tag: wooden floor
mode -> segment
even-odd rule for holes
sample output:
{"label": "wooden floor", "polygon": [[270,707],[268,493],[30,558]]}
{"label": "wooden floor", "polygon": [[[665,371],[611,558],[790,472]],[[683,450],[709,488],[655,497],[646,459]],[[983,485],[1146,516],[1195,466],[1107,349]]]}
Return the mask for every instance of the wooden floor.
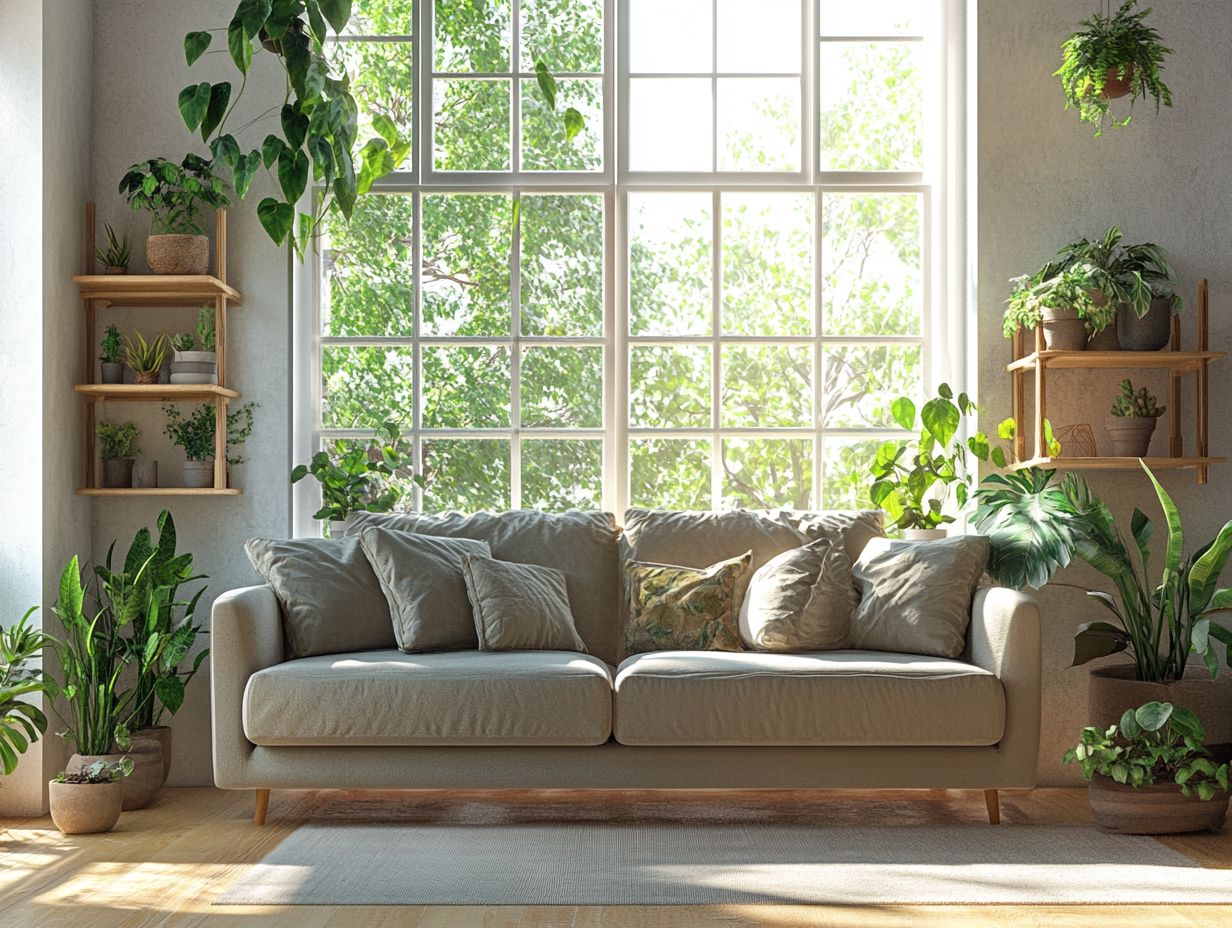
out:
{"label": "wooden floor", "polygon": [[[1191,928],[1232,925],[1232,907],[1208,906],[1059,907],[965,906],[464,907],[211,907],[212,900],[303,821],[414,815],[416,808],[469,799],[507,803],[510,818],[568,817],[569,803],[579,798],[568,792],[495,794],[274,792],[266,827],[251,824],[253,794],[201,789],[166,789],[151,809],[124,813],[116,831],[108,835],[73,837],[60,836],[47,818],[24,821],[0,821],[0,927],[5,928],[150,928],[282,926],[309,928],[600,928],[604,926],[698,926],[792,928],[796,926],[1034,926],[1056,928],[1079,925]],[[767,819],[787,816],[802,803],[823,811],[827,821],[898,824],[966,822],[988,828],[981,793],[789,793],[739,794],[744,802],[764,803]],[[1003,829],[1019,823],[1079,823],[1089,821],[1084,790],[1036,790],[1028,794],[1002,793]],[[1232,825],[1223,833],[1168,839],[1169,844],[1209,867],[1232,868]],[[696,803],[700,814],[714,794],[610,794],[603,797],[619,821],[659,798]],[[593,793],[584,797],[591,808],[597,799]]]}

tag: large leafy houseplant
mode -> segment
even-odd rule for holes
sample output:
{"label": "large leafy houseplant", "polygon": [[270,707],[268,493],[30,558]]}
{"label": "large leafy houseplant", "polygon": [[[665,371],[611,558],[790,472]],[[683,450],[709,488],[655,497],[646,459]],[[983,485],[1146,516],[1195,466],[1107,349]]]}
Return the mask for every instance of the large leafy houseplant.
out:
{"label": "large leafy houseplant", "polygon": [[153,158],[133,165],[119,182],[119,192],[125,196],[132,209],[148,211],[152,217],[151,234],[175,234],[204,235],[203,223],[207,214],[229,203],[224,184],[210,161],[194,154],[188,154],[179,164],[160,158]]}
{"label": "large leafy houseplant", "polygon": [[1084,238],[1063,247],[1057,254],[1061,268],[1082,265],[1091,284],[1103,294],[1110,305],[1126,304],[1130,307],[1139,319],[1145,316],[1155,298],[1167,298],[1176,312],[1182,308],[1183,300],[1172,288],[1175,276],[1164,249],[1153,243],[1122,245],[1123,233],[1119,227],[1113,226],[1100,238],[1093,240]]}
{"label": "large leafy houseplant", "polygon": [[1232,643],[1232,632],[1211,621],[1213,613],[1232,608],[1232,589],[1219,587],[1218,582],[1232,551],[1232,521],[1225,524],[1214,539],[1186,556],[1180,512],[1148,467],[1143,464],[1163,511],[1168,532],[1159,584],[1152,584],[1147,577],[1154,524],[1139,508],[1134,510],[1129,528],[1133,547],[1127,544],[1108,506],[1094,495],[1086,481],[1072,472],[1057,483],[1055,471],[1033,468],[1013,473],[989,475],[975,494],[974,524],[992,542],[988,571],[1001,584],[1017,588],[1042,586],[1076,556],[1110,579],[1117,593],[1087,591],[1113,615],[1115,622],[1095,621],[1080,626],[1075,636],[1074,666],[1124,651],[1132,658],[1136,680],[1168,683],[1182,678],[1191,652],[1200,655],[1212,677],[1219,673],[1215,642]]}
{"label": "large leafy houseplant", "polygon": [[340,443],[333,454],[323,450],[316,453],[308,463],[295,466],[290,474],[292,485],[311,475],[320,482],[323,504],[312,517],[319,520],[342,521],[353,511],[388,512],[402,500],[406,492],[405,484],[400,482],[407,479],[422,484],[422,479],[413,473],[413,448],[400,437],[400,430],[390,421],[383,425],[378,436],[367,443],[354,442]]}
{"label": "large leafy houseplant", "polygon": [[1003,317],[1003,331],[1006,338],[1012,338],[1018,329],[1033,330],[1043,322],[1043,310],[1047,308],[1073,310],[1093,334],[1102,331],[1115,322],[1115,304],[1095,300],[1094,292],[1098,290],[1098,275],[1090,264],[1052,261],[1033,274],[1016,277],[1010,280],[1011,291]]}
{"label": "large leafy houseplant", "polygon": [[31,698],[54,692],[54,684],[39,667],[33,666],[44,650],[54,644],[53,639],[31,626],[30,617],[38,607],[31,607],[14,626],[0,630],[0,767],[5,775],[12,774],[17,766],[19,757],[47,731],[48,721],[43,711]]}
{"label": "large leafy houseplant", "polygon": [[1121,127],[1130,123],[1131,115],[1119,120],[1110,114],[1110,99],[1129,93],[1131,108],[1134,101],[1149,96],[1154,99],[1157,112],[1161,104],[1172,107],[1172,94],[1160,75],[1165,59],[1172,50],[1163,45],[1159,33],[1144,21],[1153,9],[1137,9],[1137,0],[1124,0],[1115,12],[1097,11],[1090,19],[1080,22],[1083,29],[1071,35],[1062,45],[1062,64],[1053,76],[1061,79],[1066,98],[1066,108],[1076,107],[1082,120],[1096,126],[1094,136],[1099,137],[1106,126]]}

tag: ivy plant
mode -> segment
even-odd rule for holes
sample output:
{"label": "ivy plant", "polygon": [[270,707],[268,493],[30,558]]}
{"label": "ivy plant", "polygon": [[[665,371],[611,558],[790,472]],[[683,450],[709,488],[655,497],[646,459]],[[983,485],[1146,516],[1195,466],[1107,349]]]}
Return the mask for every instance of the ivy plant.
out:
{"label": "ivy plant", "polygon": [[[346,74],[336,74],[323,49],[329,32],[341,33],[351,16],[352,0],[240,0],[225,31],[227,50],[241,77],[240,90],[233,95],[231,81],[190,83],[179,93],[178,106],[185,125],[209,145],[213,159],[230,170],[235,195],[245,199],[257,171],[263,167],[276,179],[279,195],[264,197],[257,205],[258,220],[271,239],[279,245],[289,243],[300,257],[329,210],[335,210],[349,220],[358,196],[366,193],[376,179],[390,172],[405,159],[410,147],[387,114],[373,114],[372,125],[378,135],[358,145],[358,109]],[[268,133],[260,147],[244,152],[227,123],[242,96],[256,55],[274,55],[287,80],[282,102],[274,104],[279,113],[279,131]],[[191,31],[183,38],[184,57],[190,66],[210,48],[214,35],[209,31]],[[324,190],[307,213],[296,209],[312,179]]]}

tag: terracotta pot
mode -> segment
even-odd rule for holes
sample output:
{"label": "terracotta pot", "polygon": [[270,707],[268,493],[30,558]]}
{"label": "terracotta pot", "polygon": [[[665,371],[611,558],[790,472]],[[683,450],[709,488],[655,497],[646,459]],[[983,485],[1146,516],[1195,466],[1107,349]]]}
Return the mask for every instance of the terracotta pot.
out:
{"label": "terracotta pot", "polygon": [[170,771],[173,757],[172,750],[173,741],[171,726],[154,726],[149,728],[142,729],[132,734],[132,740],[135,745],[139,740],[152,742],[158,745],[158,750],[162,760],[162,783],[165,783]]}
{"label": "terracotta pot", "polygon": [[135,373],[135,378],[137,383],[146,385],[159,383],[160,371],[145,372]]}
{"label": "terracotta pot", "polygon": [[207,488],[214,486],[214,461],[193,461],[185,460],[182,465],[182,486],[192,488]]}
{"label": "terracotta pot", "polygon": [[903,529],[904,539],[908,541],[919,541],[942,540],[947,537],[947,531],[943,528],[936,528],[934,529]]}
{"label": "terracotta pot", "polygon": [[123,377],[124,365],[119,362],[101,362],[101,383],[106,384],[118,384],[123,382]]}
{"label": "terracotta pot", "polygon": [[139,745],[136,741],[132,750],[125,753],[113,753],[105,755],[72,755],[66,770],[74,772],[97,761],[115,763],[127,756],[133,761],[134,771],[120,781],[123,787],[123,811],[145,808],[154,800],[162,781],[162,759],[155,742],[148,741]]}
{"label": "terracotta pot", "polygon": [[209,266],[209,238],[203,235],[185,234],[154,234],[147,237],[146,258],[151,271],[156,274],[193,275],[207,274]]}
{"label": "terracotta pot", "polygon": [[1138,351],[1158,351],[1167,347],[1171,339],[1172,311],[1171,301],[1166,298],[1154,298],[1145,316],[1140,318],[1128,304],[1121,304],[1118,308],[1116,326],[1119,342],[1125,350]]}
{"label": "terracotta pot", "polygon": [[1109,69],[1106,76],[1102,96],[1107,99],[1116,99],[1126,95],[1130,92],[1135,66],[1131,63],[1125,67],[1124,77],[1119,77],[1120,67],[1114,67]]}
{"label": "terracotta pot", "polygon": [[102,475],[104,488],[128,488],[132,486],[132,475],[134,459],[130,458],[102,460]]}
{"label": "terracotta pot", "polygon": [[1090,783],[1088,796],[1096,823],[1102,830],[1122,834],[1177,834],[1219,829],[1226,819],[1229,796],[1226,791],[1209,800],[1184,795],[1175,783],[1163,783],[1139,788],[1117,783],[1110,778],[1095,775]]}
{"label": "terracotta pot", "polygon": [[1086,349],[1088,337],[1086,326],[1075,310],[1065,309],[1043,308],[1042,313],[1042,326],[1046,350],[1077,351]]}
{"label": "terracotta pot", "polygon": [[49,786],[50,812],[53,822],[62,833],[68,835],[100,833],[110,831],[117,822],[122,810],[123,792],[123,783],[119,781],[96,784],[75,784],[50,781]]}
{"label": "terracotta pot", "polygon": [[1094,669],[1089,673],[1088,710],[1090,724],[1103,729],[1118,722],[1127,709],[1136,708],[1150,701],[1160,701],[1186,707],[1197,714],[1206,732],[1206,748],[1221,761],[1232,758],[1232,673],[1224,672],[1213,681],[1203,665],[1192,664],[1187,667],[1183,679],[1169,683],[1146,682],[1135,679],[1133,666],[1129,664],[1117,664]]}
{"label": "terracotta pot", "polygon": [[1118,416],[1108,416],[1104,421],[1112,446],[1114,456],[1123,457],[1146,457],[1150,443],[1158,421],[1156,417]]}

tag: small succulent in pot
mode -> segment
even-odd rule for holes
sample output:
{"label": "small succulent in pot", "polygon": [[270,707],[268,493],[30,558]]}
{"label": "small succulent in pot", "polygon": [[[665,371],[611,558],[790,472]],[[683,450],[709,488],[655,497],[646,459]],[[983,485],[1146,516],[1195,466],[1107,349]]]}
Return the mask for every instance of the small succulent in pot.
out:
{"label": "small succulent in pot", "polygon": [[125,362],[134,373],[139,384],[156,384],[168,349],[168,340],[166,335],[160,333],[148,342],[142,333],[136,332],[133,337],[126,336],[124,342]]}
{"label": "small succulent in pot", "polygon": [[114,230],[110,224],[104,223],[106,242],[104,246],[95,248],[95,257],[103,267],[105,274],[123,274],[127,272],[131,257],[131,251],[127,234],[121,239],[117,238]]}
{"label": "small succulent in pot", "polygon": [[103,464],[103,486],[109,488],[126,488],[132,486],[132,472],[134,461],[141,450],[136,446],[140,431],[134,422],[114,423],[104,420],[96,424],[96,435],[99,445],[99,454]]}
{"label": "small succulent in pot", "polygon": [[[193,333],[181,333],[173,338],[172,345],[175,350],[172,361],[170,382],[174,384],[208,384],[217,383],[217,354],[215,350],[215,313],[211,306],[203,306],[198,314],[195,338]],[[195,350],[199,341],[202,350]]]}
{"label": "small succulent in pot", "polygon": [[216,173],[210,160],[188,153],[179,165],[164,158],[153,158],[133,165],[120,181],[118,189],[134,210],[146,210],[152,214],[151,229],[147,242],[147,263],[155,274],[206,274],[209,266],[209,242],[202,225],[206,213],[229,204],[224,182]]}
{"label": "small succulent in pot", "polygon": [[1141,457],[1146,455],[1159,417],[1166,413],[1166,408],[1158,406],[1155,398],[1145,387],[1135,390],[1130,379],[1123,379],[1120,385],[1121,394],[1117,396],[1106,420],[1106,426],[1113,447],[1114,455],[1121,457]]}
{"label": "small succulent in pot", "polygon": [[122,346],[120,333],[116,325],[110,324],[106,329],[100,346],[101,380],[102,384],[117,384],[123,382],[123,370],[124,366],[121,360],[121,354]]}

